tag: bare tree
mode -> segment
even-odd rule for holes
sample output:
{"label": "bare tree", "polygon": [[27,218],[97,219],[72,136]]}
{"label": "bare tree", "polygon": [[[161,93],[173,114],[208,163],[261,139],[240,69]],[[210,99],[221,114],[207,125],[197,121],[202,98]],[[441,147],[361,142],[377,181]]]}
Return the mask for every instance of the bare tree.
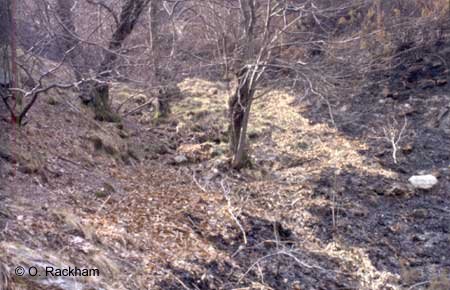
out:
{"label": "bare tree", "polygon": [[[288,7],[285,3],[269,0],[257,6],[255,1],[251,0],[240,0],[240,10],[242,18],[241,25],[243,32],[243,43],[240,52],[238,63],[237,82],[237,86],[229,101],[230,135],[230,148],[233,155],[232,164],[233,168],[238,169],[244,166],[247,162],[247,130],[251,107],[254,95],[260,81],[267,68],[271,66],[277,66],[274,62],[274,52],[278,50],[280,36],[299,20],[304,15],[295,16],[290,19],[286,16],[282,22],[275,19],[286,12]],[[255,29],[259,29],[258,38],[256,35]]]}
{"label": "bare tree", "polygon": [[[105,49],[103,59],[97,71],[99,78],[103,80],[108,80],[112,75],[112,71],[116,63],[115,63],[125,40],[132,32],[140,16],[151,0],[126,0],[121,9],[119,23],[110,40],[107,49]],[[108,121],[117,121],[117,116],[110,110],[109,99],[109,85],[104,82],[96,82],[92,85],[91,94],[92,100],[95,110],[97,120]]]}
{"label": "bare tree", "polygon": [[242,167],[246,161],[246,134],[252,99],[254,94],[255,84],[252,72],[256,72],[256,66],[252,69],[251,62],[253,59],[254,49],[255,27],[256,15],[255,6],[253,0],[240,0],[240,10],[243,18],[241,26],[244,32],[244,42],[242,52],[242,61],[247,63],[242,64],[237,75],[238,85],[235,92],[231,97],[229,101],[230,127],[230,148],[233,156],[232,167],[237,168]]}

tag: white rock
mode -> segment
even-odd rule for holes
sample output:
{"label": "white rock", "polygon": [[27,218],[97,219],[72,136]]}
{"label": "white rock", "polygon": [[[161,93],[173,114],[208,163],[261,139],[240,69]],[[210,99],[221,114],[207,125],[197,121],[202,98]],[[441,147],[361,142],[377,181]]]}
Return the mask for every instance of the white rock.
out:
{"label": "white rock", "polygon": [[188,161],[187,157],[184,155],[179,155],[175,157],[174,158],[175,163],[179,164],[184,163]]}
{"label": "white rock", "polygon": [[438,182],[437,178],[434,176],[430,174],[426,174],[428,175],[415,175],[409,178],[408,180],[415,188],[422,189],[430,189],[435,186]]}

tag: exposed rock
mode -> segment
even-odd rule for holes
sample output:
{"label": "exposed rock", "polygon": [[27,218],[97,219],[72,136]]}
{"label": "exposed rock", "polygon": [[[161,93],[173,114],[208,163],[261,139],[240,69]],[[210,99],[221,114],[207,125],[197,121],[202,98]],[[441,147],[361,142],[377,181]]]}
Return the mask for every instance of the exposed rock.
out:
{"label": "exposed rock", "polygon": [[415,188],[422,189],[430,189],[435,186],[438,182],[437,178],[434,176],[430,174],[426,174],[428,175],[416,175],[409,178],[408,180]]}
{"label": "exposed rock", "polygon": [[189,160],[188,159],[185,155],[178,155],[173,158],[174,164],[180,164],[185,163]]}

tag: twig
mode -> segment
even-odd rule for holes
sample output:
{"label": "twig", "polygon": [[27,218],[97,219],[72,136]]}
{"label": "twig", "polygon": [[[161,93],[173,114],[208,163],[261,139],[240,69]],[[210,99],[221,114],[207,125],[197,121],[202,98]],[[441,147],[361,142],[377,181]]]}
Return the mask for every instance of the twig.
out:
{"label": "twig", "polygon": [[207,193],[207,191],[197,180],[195,176],[195,172],[193,172],[193,176],[192,177],[194,182],[197,186],[197,187],[203,191],[203,192]]}
{"label": "twig", "polygon": [[405,119],[404,124],[400,130],[397,137],[397,129],[391,127],[388,132],[384,127],[383,130],[384,134],[387,141],[391,143],[393,149],[392,156],[395,164],[397,164],[397,158],[398,144],[401,140],[403,134],[406,128],[407,124],[407,119],[405,115]]}
{"label": "twig", "polygon": [[95,215],[99,215],[98,214],[103,208],[110,199],[112,195],[109,195],[107,198],[101,205],[97,210],[95,214]]}
{"label": "twig", "polygon": [[408,290],[410,290],[420,286],[425,285],[430,283],[430,281],[422,281],[424,282],[420,282],[413,285],[408,288]]}
{"label": "twig", "polygon": [[237,225],[241,231],[243,236],[244,243],[246,246],[248,242],[245,230],[242,225],[234,214],[232,210],[231,200],[230,199],[229,194],[229,190],[226,190],[224,184],[224,180],[221,181],[221,185],[224,195],[224,196],[227,201],[227,210],[230,215]]}

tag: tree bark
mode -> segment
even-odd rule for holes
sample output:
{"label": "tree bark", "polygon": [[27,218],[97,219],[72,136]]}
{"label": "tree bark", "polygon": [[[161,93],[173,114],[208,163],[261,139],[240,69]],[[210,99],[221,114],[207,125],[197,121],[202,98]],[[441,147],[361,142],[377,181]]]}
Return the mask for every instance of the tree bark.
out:
{"label": "tree bark", "polygon": [[238,63],[239,69],[237,76],[238,85],[234,93],[229,100],[229,114],[230,124],[229,128],[230,144],[230,149],[233,156],[232,163],[232,167],[236,169],[240,169],[248,163],[247,148],[247,128],[254,91],[255,90],[254,75],[251,68],[248,64],[254,56],[254,39],[255,37],[254,30],[256,18],[255,8],[253,0],[240,0],[240,8],[243,19],[241,24],[244,32],[244,38],[245,44],[240,63]]}
{"label": "tree bark", "polygon": [[229,100],[229,111],[230,125],[229,129],[230,141],[230,150],[233,154],[232,165],[233,168],[238,169],[242,168],[248,163],[246,135],[247,135],[247,126],[248,124],[251,106],[254,94],[254,89],[251,82],[251,74],[248,68],[246,67],[238,73],[238,85],[234,93]]}
{"label": "tree bark", "polygon": [[10,33],[11,29],[10,12],[10,0],[0,0],[0,62],[0,85],[6,87],[10,85],[11,78],[10,47]]}
{"label": "tree bark", "polygon": [[112,36],[108,46],[108,50],[105,51],[103,59],[97,73],[102,82],[92,85],[91,91],[91,95],[97,119],[105,121],[115,121],[118,117],[110,110],[109,97],[109,86],[107,82],[112,75],[112,71],[118,58],[118,53],[122,46],[125,40],[132,32],[141,14],[151,0],[128,0],[123,3],[118,26]]}

